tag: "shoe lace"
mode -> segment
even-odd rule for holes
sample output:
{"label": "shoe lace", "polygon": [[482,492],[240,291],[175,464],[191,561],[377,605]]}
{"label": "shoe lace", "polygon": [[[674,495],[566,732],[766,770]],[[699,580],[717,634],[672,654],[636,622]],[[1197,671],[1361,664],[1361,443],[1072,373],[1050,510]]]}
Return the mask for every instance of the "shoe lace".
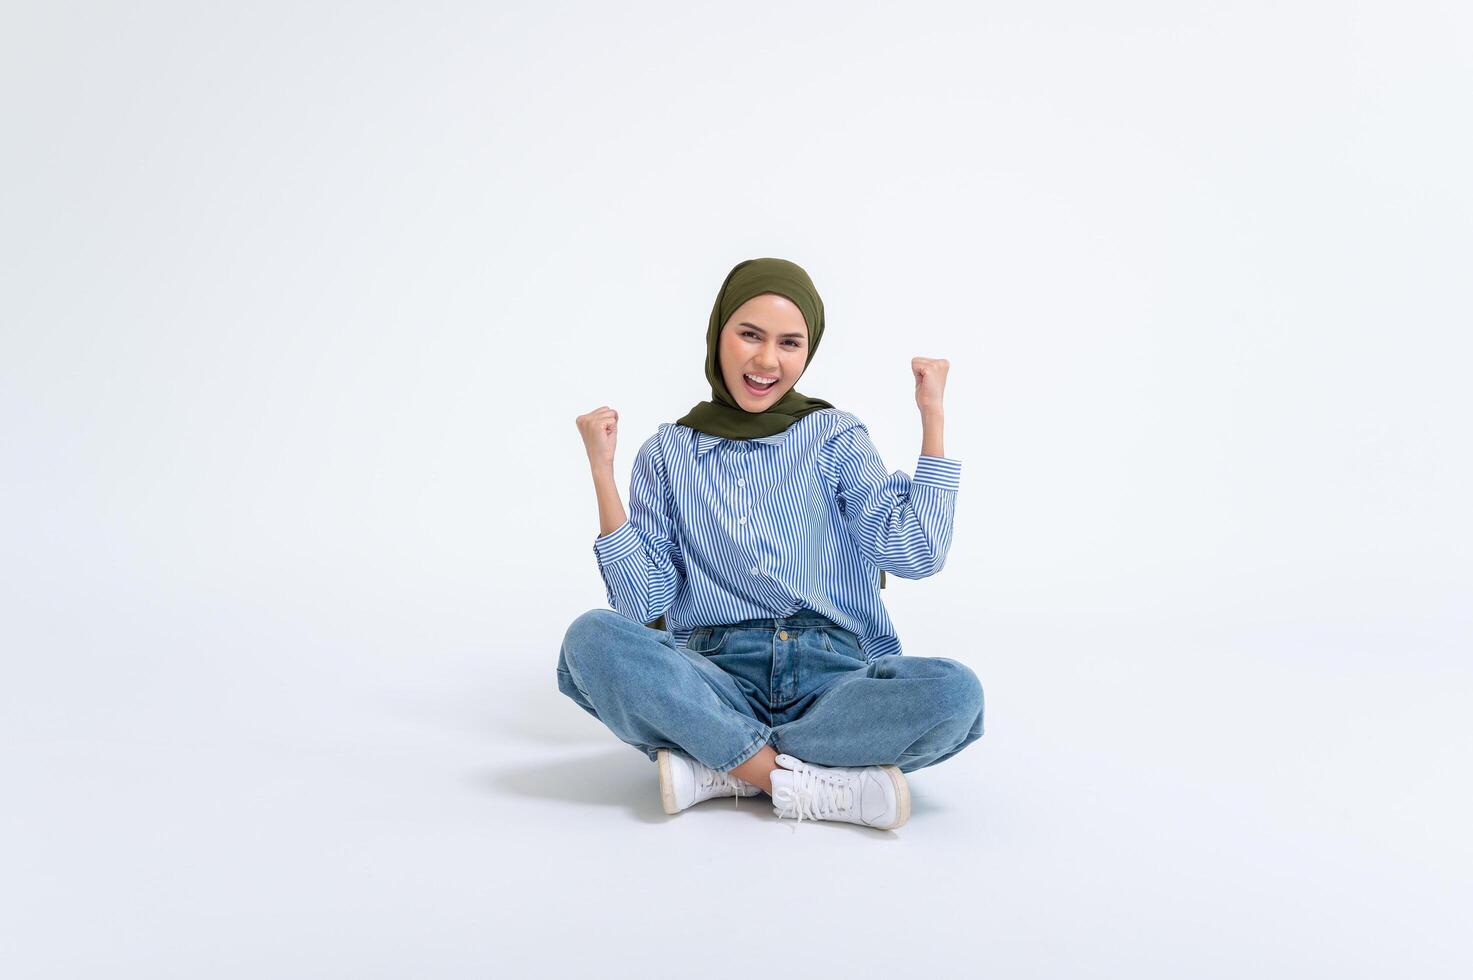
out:
{"label": "shoe lace", "polygon": [[700,787],[705,788],[714,788],[730,789],[734,797],[734,806],[739,807],[739,801],[742,795],[742,785],[740,781],[726,773],[702,766],[703,772],[700,777]]}
{"label": "shoe lace", "polygon": [[[853,788],[851,782],[841,774],[820,772],[808,767],[801,767],[794,770],[793,795],[790,808],[797,819],[793,827],[795,833],[797,823],[801,823],[805,815],[810,819],[823,819],[841,810],[853,807]],[[780,811],[779,817],[786,815]]]}

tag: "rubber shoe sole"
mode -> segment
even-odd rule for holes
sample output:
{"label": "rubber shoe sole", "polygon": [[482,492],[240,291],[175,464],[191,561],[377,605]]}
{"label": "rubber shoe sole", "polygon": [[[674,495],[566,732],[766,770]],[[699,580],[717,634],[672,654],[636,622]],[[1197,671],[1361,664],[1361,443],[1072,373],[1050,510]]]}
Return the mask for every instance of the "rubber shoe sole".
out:
{"label": "rubber shoe sole", "polygon": [[657,752],[657,760],[662,807],[666,814],[673,815],[681,812],[676,802],[673,775],[671,769],[670,750],[661,748]]}
{"label": "rubber shoe sole", "polygon": [[881,767],[890,776],[896,792],[896,803],[897,809],[895,821],[887,827],[879,828],[889,830],[897,829],[906,823],[910,815],[911,805],[908,782],[899,767],[894,765],[885,765]]}

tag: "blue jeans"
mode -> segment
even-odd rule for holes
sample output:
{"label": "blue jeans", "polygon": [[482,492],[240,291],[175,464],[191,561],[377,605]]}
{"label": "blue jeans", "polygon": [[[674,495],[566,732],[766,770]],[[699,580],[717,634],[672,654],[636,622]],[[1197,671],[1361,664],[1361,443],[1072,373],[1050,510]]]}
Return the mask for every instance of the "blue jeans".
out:
{"label": "blue jeans", "polygon": [[756,619],[694,630],[684,648],[676,646],[671,632],[652,629],[608,609],[593,609],[576,618],[565,633],[557,669],[558,688],[625,741],[655,759],[658,748],[678,748],[713,770],[730,771],[768,744],[803,761],[823,766],[895,765],[907,773],[950,758],[983,735],[983,690],[973,670],[954,659],[888,654],[867,661],[854,634],[811,610],[786,618]]}

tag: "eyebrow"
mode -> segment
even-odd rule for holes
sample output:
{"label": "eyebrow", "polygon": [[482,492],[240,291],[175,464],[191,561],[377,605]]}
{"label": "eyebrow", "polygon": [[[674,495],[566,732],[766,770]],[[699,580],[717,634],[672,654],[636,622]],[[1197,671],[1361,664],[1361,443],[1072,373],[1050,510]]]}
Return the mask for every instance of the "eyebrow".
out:
{"label": "eyebrow", "polygon": [[[794,338],[806,340],[806,334],[798,332],[790,332],[779,335],[783,338]],[[755,329],[762,333],[767,333],[766,329],[753,323],[743,322],[738,325]]]}

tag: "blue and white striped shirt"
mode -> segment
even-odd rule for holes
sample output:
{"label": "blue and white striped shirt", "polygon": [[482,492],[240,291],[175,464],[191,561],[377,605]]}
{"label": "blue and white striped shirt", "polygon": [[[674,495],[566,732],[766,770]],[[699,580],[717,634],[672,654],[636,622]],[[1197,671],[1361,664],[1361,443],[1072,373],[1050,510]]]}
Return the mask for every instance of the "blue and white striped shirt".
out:
{"label": "blue and white striped shirt", "polygon": [[683,646],[696,628],[813,610],[856,634],[867,658],[901,653],[901,645],[879,594],[879,570],[913,580],[940,572],[949,548],[961,467],[958,460],[920,454],[914,475],[887,471],[862,422],[849,412],[831,408],[811,412],[775,436],[746,440],[718,438],[675,423],[665,423],[640,447],[632,466],[629,519],[592,544],[612,609],[633,620],[647,624],[663,614],[677,644]]}

